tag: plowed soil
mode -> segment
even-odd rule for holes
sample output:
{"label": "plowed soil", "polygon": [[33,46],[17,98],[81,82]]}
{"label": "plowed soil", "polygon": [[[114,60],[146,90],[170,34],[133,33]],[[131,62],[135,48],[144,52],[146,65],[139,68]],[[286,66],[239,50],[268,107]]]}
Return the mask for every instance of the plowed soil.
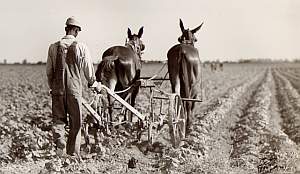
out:
{"label": "plowed soil", "polygon": [[[47,82],[45,72],[45,66],[31,65],[10,65],[0,66],[0,173],[206,173],[212,174],[235,173],[239,174],[246,173],[300,173],[300,64],[225,64],[223,71],[219,70],[212,72],[208,67],[203,69],[203,81],[197,85],[202,91],[203,102],[196,104],[193,130],[184,140],[181,147],[173,149],[168,132],[168,126],[165,125],[151,147],[147,145],[147,132],[143,133],[141,141],[137,141],[135,133],[130,131],[126,126],[120,126],[112,130],[111,136],[98,132],[101,141],[96,144],[91,134],[91,147],[86,148],[84,139],[82,139],[82,161],[70,156],[63,156],[56,154],[52,138],[51,127],[51,98],[48,92]],[[137,104],[136,108],[144,114],[149,116],[149,91],[142,88],[137,98]],[[156,73],[161,65],[144,65],[143,70],[143,76],[150,76]],[[93,97],[93,93],[85,87],[83,96],[89,101]],[[162,90],[170,92],[170,83],[166,80],[161,86]],[[128,164],[131,159],[135,159],[136,165],[131,169]],[[164,113],[168,108],[163,108]],[[85,110],[84,115],[88,114]]]}

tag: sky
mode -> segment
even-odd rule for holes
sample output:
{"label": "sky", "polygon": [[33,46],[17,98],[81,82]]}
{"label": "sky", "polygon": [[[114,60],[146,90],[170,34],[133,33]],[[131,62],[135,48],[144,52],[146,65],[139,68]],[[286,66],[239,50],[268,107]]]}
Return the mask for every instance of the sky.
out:
{"label": "sky", "polygon": [[168,49],[178,42],[177,38],[181,35],[178,19],[182,19],[185,27],[192,29],[204,22],[203,26],[195,35],[199,41],[194,45],[199,49],[200,59],[204,61],[208,60],[235,61],[240,59],[251,58],[293,59],[300,58],[300,0],[294,0],[168,0],[51,0],[28,0],[24,1],[10,0],[1,0],[0,13],[1,28],[0,37],[0,63],[6,58],[9,63],[20,62],[25,59],[29,62],[46,61],[49,45],[64,36],[65,20],[71,16],[76,16],[82,25],[82,30],[78,36],[78,40],[85,43],[89,49],[94,63],[98,63],[101,59],[102,53],[108,48],[115,45],[124,45],[127,34],[127,27],[131,29],[133,33],[137,33],[141,26],[145,26],[142,38],[146,48],[142,58],[146,60],[165,60]]}

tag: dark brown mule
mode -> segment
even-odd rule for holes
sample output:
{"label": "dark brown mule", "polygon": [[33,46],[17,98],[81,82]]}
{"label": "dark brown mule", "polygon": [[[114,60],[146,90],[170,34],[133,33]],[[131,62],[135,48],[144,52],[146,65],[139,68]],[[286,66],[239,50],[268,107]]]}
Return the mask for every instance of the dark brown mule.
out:
{"label": "dark brown mule", "polygon": [[[199,56],[198,51],[194,46],[194,44],[197,40],[194,35],[201,27],[203,23],[199,26],[193,30],[185,29],[180,18],[180,28],[183,34],[177,40],[181,43],[174,46],[169,50],[167,54],[168,60],[168,68],[170,80],[172,88],[172,92],[179,94],[183,98],[189,98],[196,99],[198,92],[196,85],[200,78],[200,60]],[[193,115],[194,103],[189,101],[184,102],[187,116],[187,125],[186,129],[187,133],[191,131],[190,129],[193,119]]]}
{"label": "dark brown mule", "polygon": [[[102,60],[98,66],[96,72],[96,80],[102,82],[106,86],[110,88],[111,90],[116,91],[124,90],[131,86],[134,82],[140,78],[141,64],[141,54],[145,47],[141,40],[140,40],[143,33],[143,27],[141,27],[137,35],[136,34],[132,34],[130,29],[128,27],[128,42],[126,42],[125,46],[115,46],[111,47],[104,52],[102,56]],[[138,92],[140,88],[134,88],[123,93],[121,95],[122,98],[127,98],[125,97],[130,96],[130,104],[134,107],[135,103],[135,99]],[[112,120],[112,113],[113,109],[112,107],[113,97],[108,97],[110,107],[109,111],[110,115]],[[131,120],[131,113],[130,115],[130,122]]]}

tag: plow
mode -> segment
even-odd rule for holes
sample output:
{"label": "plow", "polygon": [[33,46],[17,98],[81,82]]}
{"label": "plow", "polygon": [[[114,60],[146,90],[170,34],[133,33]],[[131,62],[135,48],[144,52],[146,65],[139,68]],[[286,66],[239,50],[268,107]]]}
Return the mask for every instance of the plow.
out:
{"label": "plow", "polygon": [[[111,126],[115,126],[130,122],[131,124],[136,123],[138,126],[137,135],[137,139],[140,140],[143,132],[147,131],[147,140],[150,145],[154,143],[160,133],[161,128],[166,124],[168,125],[169,129],[169,134],[172,145],[175,148],[179,147],[181,141],[185,138],[186,134],[187,115],[186,114],[184,104],[185,101],[198,102],[202,102],[202,94],[201,99],[197,99],[181,98],[179,94],[165,92],[158,87],[154,82],[160,81],[160,85],[165,80],[169,80],[165,78],[142,78],[136,81],[130,88],[144,88],[149,89],[150,93],[149,102],[149,113],[142,113],[135,108],[130,105],[126,100],[129,97],[122,98],[115,92],[110,89],[105,85],[101,85],[102,90],[109,95],[114,98],[121,108],[119,107],[121,110],[120,114],[123,115],[128,111],[136,117],[131,119],[120,121],[112,122],[108,113],[108,107],[100,101],[104,100],[104,95],[97,93],[96,92],[94,97],[98,99],[91,102],[86,101],[88,100],[83,99],[82,103],[84,107],[88,110],[91,116],[95,119],[98,126],[104,128],[107,134],[110,132],[109,127]],[[159,107],[155,107],[156,104],[159,104]],[[87,127],[83,130],[87,131]],[[156,110],[159,108],[159,111]]]}

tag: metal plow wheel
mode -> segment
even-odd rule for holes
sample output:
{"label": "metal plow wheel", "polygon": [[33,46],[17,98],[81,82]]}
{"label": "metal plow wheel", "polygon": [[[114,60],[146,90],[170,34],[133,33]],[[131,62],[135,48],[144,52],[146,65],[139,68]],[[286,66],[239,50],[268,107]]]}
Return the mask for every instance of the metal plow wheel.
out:
{"label": "metal plow wheel", "polygon": [[186,130],[186,122],[187,118],[182,100],[180,96],[176,94],[173,94],[169,96],[169,128],[171,139],[171,140],[173,147],[177,148],[179,146],[182,139],[185,138]]}

